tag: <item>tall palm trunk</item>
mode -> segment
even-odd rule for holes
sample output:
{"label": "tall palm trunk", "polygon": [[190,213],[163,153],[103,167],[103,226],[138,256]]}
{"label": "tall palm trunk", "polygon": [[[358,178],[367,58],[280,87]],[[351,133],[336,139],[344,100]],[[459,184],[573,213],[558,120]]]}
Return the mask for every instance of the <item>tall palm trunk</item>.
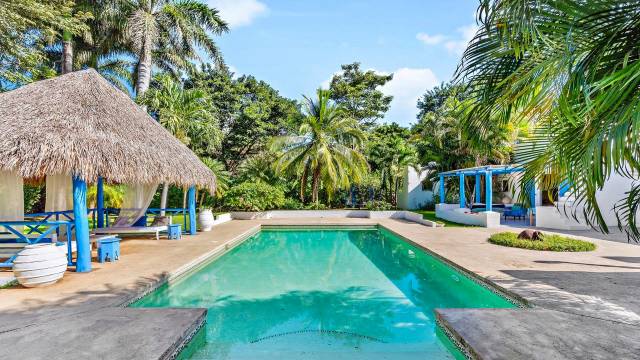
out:
{"label": "tall palm trunk", "polygon": [[305,165],[301,179],[300,188],[300,200],[304,205],[305,198],[305,194],[307,182],[308,173],[309,169],[309,165],[307,162],[307,165]]}
{"label": "tall palm trunk", "polygon": [[65,31],[63,34],[63,38],[62,43],[63,47],[62,58],[61,70],[62,74],[69,73],[73,71],[73,46],[72,37],[71,33]]}
{"label": "tall palm trunk", "polygon": [[[135,89],[136,93],[136,97],[140,98],[149,89],[152,73],[152,62],[151,47],[148,41],[143,44],[137,68],[137,76]],[[165,210],[167,203],[169,183],[164,183],[160,201],[160,208]],[[161,210],[160,215],[165,217],[165,211]],[[146,111],[147,107],[143,105],[143,109]]]}
{"label": "tall palm trunk", "polygon": [[318,164],[314,170],[312,178],[312,200],[313,204],[318,202],[319,184],[321,168]]}
{"label": "tall palm trunk", "polygon": [[139,60],[137,69],[136,92],[136,96],[139,97],[143,95],[149,88],[152,74],[152,60],[151,49],[150,44],[145,43],[142,48]]}
{"label": "tall palm trunk", "polygon": [[165,213],[164,208],[165,210],[167,204],[168,192],[169,184],[165,183],[163,185],[163,189],[161,194],[160,205],[161,210],[160,213],[161,216],[165,216]]}

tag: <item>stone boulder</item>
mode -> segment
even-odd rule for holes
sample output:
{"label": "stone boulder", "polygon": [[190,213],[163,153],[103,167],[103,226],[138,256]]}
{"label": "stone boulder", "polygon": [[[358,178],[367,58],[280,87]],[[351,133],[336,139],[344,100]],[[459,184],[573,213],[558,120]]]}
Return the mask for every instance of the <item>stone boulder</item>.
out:
{"label": "stone boulder", "polygon": [[538,241],[542,241],[544,237],[543,233],[539,231],[530,229],[527,229],[523,231],[518,235],[518,239],[534,240]]}

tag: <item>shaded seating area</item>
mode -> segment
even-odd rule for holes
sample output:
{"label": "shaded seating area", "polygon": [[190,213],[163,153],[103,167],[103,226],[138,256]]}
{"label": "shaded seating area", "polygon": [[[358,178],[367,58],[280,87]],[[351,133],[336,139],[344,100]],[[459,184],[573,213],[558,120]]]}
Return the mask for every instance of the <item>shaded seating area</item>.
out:
{"label": "shaded seating area", "polygon": [[[11,264],[12,252],[27,244],[49,242],[66,244],[72,264],[78,272],[90,271],[92,258],[91,242],[99,239],[90,235],[91,228],[96,234],[108,227],[108,212],[104,205],[103,184],[122,184],[131,189],[147,188],[147,198],[137,198],[137,206],[121,209],[115,221],[127,228],[148,226],[135,224],[147,214],[150,200],[148,193],[154,193],[160,183],[187,188],[187,207],[180,210],[188,215],[188,234],[196,234],[196,186],[214,191],[216,183],[215,175],[183,144],[176,139],[124,93],[113,86],[92,69],[88,69],[33,83],[0,95],[0,233],[0,242],[6,250],[2,255],[3,263]],[[25,217],[23,187],[24,182],[46,184],[48,198],[52,203],[46,212]],[[87,208],[87,189],[94,184],[97,189],[96,208]],[[112,227],[110,234],[116,233]]]}
{"label": "shaded seating area", "polygon": [[[496,227],[500,225],[502,215],[506,219],[510,217],[514,219],[526,219],[527,215],[532,216],[535,212],[536,185],[532,184],[526,187],[528,191],[527,195],[530,200],[531,208],[527,209],[520,204],[507,203],[503,202],[494,203],[494,178],[501,175],[510,176],[524,171],[523,167],[517,164],[511,165],[493,165],[483,166],[447,171],[439,174],[439,191],[440,203],[436,205],[436,216],[443,219],[464,224],[488,227]],[[455,179],[458,186],[458,204],[453,204],[446,203],[446,181],[449,177]],[[467,201],[466,181],[469,177],[473,178],[472,199]],[[518,194],[512,194],[515,199]]]}

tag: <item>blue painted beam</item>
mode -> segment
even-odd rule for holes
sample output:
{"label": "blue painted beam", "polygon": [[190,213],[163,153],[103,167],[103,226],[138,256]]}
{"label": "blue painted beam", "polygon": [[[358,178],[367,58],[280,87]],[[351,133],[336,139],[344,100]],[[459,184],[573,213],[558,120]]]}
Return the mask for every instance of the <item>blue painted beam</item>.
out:
{"label": "blue painted beam", "polygon": [[568,180],[565,180],[561,182],[559,186],[558,195],[560,197],[564,196],[569,190],[570,188],[570,184]]}
{"label": "blue painted beam", "polygon": [[97,188],[96,202],[97,212],[97,228],[104,228],[104,188],[103,177],[98,177]]}
{"label": "blue painted beam", "polygon": [[486,190],[485,197],[486,211],[492,211],[492,171],[489,170],[485,172],[485,182]]}
{"label": "blue painted beam", "polygon": [[481,176],[480,174],[476,174],[475,177],[475,202],[477,203],[481,203],[481,194],[482,190],[481,185]]}
{"label": "blue painted beam", "polygon": [[189,223],[189,231],[190,235],[195,235],[197,230],[196,219],[196,189],[194,185],[188,189],[187,198],[188,203]]}
{"label": "blue painted beam", "polygon": [[446,203],[445,198],[446,193],[445,186],[445,180],[443,175],[440,175],[439,180],[439,189],[440,203],[442,204]]}
{"label": "blue painted beam", "polygon": [[85,181],[75,176],[73,178],[73,208],[77,251],[76,272],[87,272],[91,271],[91,254],[88,223],[86,195],[87,195],[87,186]]}
{"label": "blue painted beam", "polygon": [[536,189],[535,182],[533,181],[529,184],[528,185],[529,195],[529,199],[531,207],[531,208],[535,208],[536,206]]}
{"label": "blue painted beam", "polygon": [[465,208],[466,206],[465,186],[464,181],[465,183],[465,176],[462,172],[460,175],[459,173],[459,177],[460,187],[459,185],[460,191],[459,197],[460,199],[460,208]]}

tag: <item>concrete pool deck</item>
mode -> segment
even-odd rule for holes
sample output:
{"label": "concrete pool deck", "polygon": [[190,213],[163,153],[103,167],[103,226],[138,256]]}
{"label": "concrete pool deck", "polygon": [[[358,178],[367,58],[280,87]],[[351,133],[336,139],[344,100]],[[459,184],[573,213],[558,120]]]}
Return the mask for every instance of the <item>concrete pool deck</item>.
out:
{"label": "concrete pool deck", "polygon": [[[431,228],[405,221],[382,219],[325,219],[236,220],[217,226],[212,232],[184,237],[181,241],[127,240],[122,242],[122,259],[116,263],[94,264],[94,272],[83,274],[68,272],[60,282],[50,287],[39,289],[12,288],[0,290],[0,356],[13,359],[18,351],[15,337],[21,337],[20,348],[36,346],[65,350],[65,355],[49,350],[49,358],[67,358],[69,354],[85,354],[92,351],[108,351],[109,343],[122,349],[108,358],[127,358],[126,348],[144,355],[135,358],[162,358],[181,345],[177,344],[197,326],[198,317],[190,313],[170,315],[187,320],[175,323],[170,333],[165,325],[171,322],[161,310],[136,317],[142,309],[122,309],[125,305],[162,283],[182,273],[195,264],[223,251],[235,240],[258,230],[261,225],[381,225],[445,259],[495,284],[529,303],[534,309],[497,312],[490,310],[469,310],[462,316],[452,310],[441,310],[438,314],[451,331],[460,336],[473,354],[482,359],[555,358],[584,358],[585,352],[592,358],[634,358],[632,354],[640,354],[636,332],[640,332],[640,246],[593,239],[598,247],[596,251],[587,253],[552,253],[502,247],[488,243],[486,239],[490,233],[506,229],[458,228]],[[39,336],[28,336],[33,329],[61,329],[55,340]],[[78,341],[84,330],[100,329],[100,342],[93,338]],[[121,320],[110,325],[96,326],[113,316],[109,311],[120,311]],[[150,341],[148,354],[137,349],[142,337]],[[586,329],[602,329],[599,333],[584,342]],[[536,355],[531,352],[544,348],[560,349],[551,357],[545,351]],[[606,352],[611,346],[633,352],[619,353]],[[80,319],[85,322],[85,326],[73,326]],[[565,351],[573,346],[581,349],[577,352]],[[129,343],[122,334],[131,334]],[[617,336],[623,332],[634,336]],[[585,328],[582,332],[567,330]],[[563,342],[557,342],[560,333]]]}

